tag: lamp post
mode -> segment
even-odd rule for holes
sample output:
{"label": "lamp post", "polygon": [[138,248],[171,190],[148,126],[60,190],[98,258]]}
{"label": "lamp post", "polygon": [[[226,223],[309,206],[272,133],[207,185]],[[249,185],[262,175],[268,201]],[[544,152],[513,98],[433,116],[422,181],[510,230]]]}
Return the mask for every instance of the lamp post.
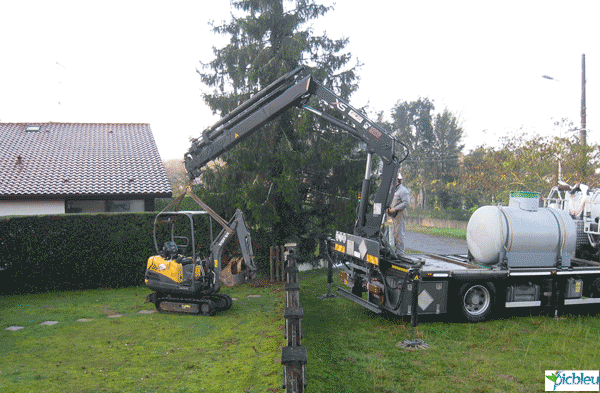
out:
{"label": "lamp post", "polygon": [[581,103],[581,122],[580,137],[580,141],[583,146],[586,146],[586,89],[585,84],[586,86],[585,65],[585,54],[582,54],[582,85],[581,90],[582,88]]}
{"label": "lamp post", "polygon": [[[581,98],[580,123],[579,138],[581,146],[586,146],[587,133],[586,130],[586,91],[585,60],[585,54],[582,54],[582,69],[581,92]],[[542,75],[542,78],[555,81],[560,82],[560,81],[550,76],[546,75]]]}
{"label": "lamp post", "polygon": [[[581,101],[580,118],[579,139],[580,145],[584,148],[582,154],[586,155],[585,148],[587,144],[586,115],[586,91],[585,60],[585,54],[582,54],[582,68],[581,91]],[[587,158],[582,162],[581,175],[584,179],[587,173]],[[558,157],[558,180],[561,181],[562,176],[561,159],[562,158]],[[560,82],[560,81],[550,76],[546,75],[542,75],[542,78],[555,81]]]}

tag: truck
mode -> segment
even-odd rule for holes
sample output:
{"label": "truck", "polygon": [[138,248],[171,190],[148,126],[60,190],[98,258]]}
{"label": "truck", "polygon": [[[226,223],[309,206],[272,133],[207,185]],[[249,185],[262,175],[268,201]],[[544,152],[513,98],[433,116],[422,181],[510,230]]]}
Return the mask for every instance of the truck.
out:
{"label": "truck", "polygon": [[[438,255],[432,254],[398,255],[388,239],[385,211],[392,199],[394,189],[392,185],[402,163],[408,156],[408,147],[384,129],[319,82],[303,67],[299,67],[271,83],[206,130],[193,143],[183,159],[190,180],[199,176],[205,165],[233,147],[290,108],[297,107],[323,119],[366,145],[366,165],[353,233],[338,231],[327,241],[326,248],[333,263],[340,265],[339,278],[348,289],[337,287],[338,294],[378,314],[386,312],[399,316],[456,313],[473,322],[483,321],[505,308],[526,307],[551,307],[557,314],[564,306],[581,305],[597,308],[600,303],[600,263],[596,260],[576,257],[580,225],[559,202],[539,208],[539,196],[529,192],[514,192],[508,206],[486,206],[479,209],[472,216],[467,229],[468,252],[463,255]],[[600,239],[598,208],[595,224],[588,226],[599,233],[595,236]],[[373,154],[381,158],[380,167],[373,169]],[[316,100],[319,108],[309,106]]]}

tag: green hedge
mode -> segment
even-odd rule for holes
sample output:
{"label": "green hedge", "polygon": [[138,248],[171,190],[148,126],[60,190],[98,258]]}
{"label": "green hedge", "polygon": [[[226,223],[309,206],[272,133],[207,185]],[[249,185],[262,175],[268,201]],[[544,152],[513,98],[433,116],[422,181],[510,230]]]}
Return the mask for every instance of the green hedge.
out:
{"label": "green hedge", "polygon": [[[156,213],[118,213],[23,216],[0,218],[0,294],[20,294],[50,291],[101,288],[116,288],[143,284],[147,259],[154,254],[152,227]],[[269,248],[273,237],[266,231],[251,230],[255,259],[261,272],[269,272]],[[202,254],[208,253],[209,236],[207,228],[196,227],[196,240]],[[221,229],[218,224],[213,223],[214,237]]]}
{"label": "green hedge", "polygon": [[32,216],[4,218],[0,220],[0,293],[27,293],[57,290],[84,289],[106,287],[114,288],[142,284],[147,259],[154,251],[152,236],[152,226],[155,213],[132,213],[116,214],[92,214]]}

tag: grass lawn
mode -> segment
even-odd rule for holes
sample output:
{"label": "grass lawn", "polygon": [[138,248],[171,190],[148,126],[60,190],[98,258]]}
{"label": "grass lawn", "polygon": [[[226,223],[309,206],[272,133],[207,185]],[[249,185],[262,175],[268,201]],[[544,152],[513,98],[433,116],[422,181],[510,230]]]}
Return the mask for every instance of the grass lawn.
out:
{"label": "grass lawn", "polygon": [[[222,290],[237,299],[232,308],[213,317],[200,317],[157,314],[137,314],[141,310],[151,310],[154,306],[143,303],[148,290],[143,288],[54,293],[0,298],[0,392],[281,392],[281,347],[284,343],[283,324],[284,291],[281,285],[252,288],[247,285]],[[376,315],[345,299],[321,300],[316,298],[326,292],[325,269],[300,273],[301,301],[304,311],[302,344],[308,349],[307,379],[309,392],[530,392],[544,390],[544,370],[598,369],[598,337],[600,333],[599,316],[567,315],[561,319],[532,315],[521,309],[520,314],[479,324],[449,322],[448,316],[422,317],[417,335],[430,345],[428,350],[409,351],[395,347],[397,343],[411,337],[411,327],[407,319]],[[25,326],[21,331],[8,331],[3,328],[15,325]],[[53,326],[39,326],[49,320],[61,322]],[[123,314],[121,318],[107,318],[116,313]],[[80,318],[94,319],[88,322],[76,322]]]}
{"label": "grass lawn", "polygon": [[430,235],[435,236],[447,237],[461,239],[466,239],[466,230],[460,229],[443,228],[439,228],[423,226],[411,226],[413,225],[405,227],[407,231],[421,233]]}

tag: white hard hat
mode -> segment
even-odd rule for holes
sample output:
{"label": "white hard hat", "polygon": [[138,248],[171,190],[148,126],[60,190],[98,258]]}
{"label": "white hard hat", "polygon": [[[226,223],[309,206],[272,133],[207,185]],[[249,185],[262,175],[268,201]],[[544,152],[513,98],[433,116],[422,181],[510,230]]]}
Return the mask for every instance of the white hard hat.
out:
{"label": "white hard hat", "polygon": [[402,180],[403,178],[401,172],[398,172],[397,177],[398,180]]}

